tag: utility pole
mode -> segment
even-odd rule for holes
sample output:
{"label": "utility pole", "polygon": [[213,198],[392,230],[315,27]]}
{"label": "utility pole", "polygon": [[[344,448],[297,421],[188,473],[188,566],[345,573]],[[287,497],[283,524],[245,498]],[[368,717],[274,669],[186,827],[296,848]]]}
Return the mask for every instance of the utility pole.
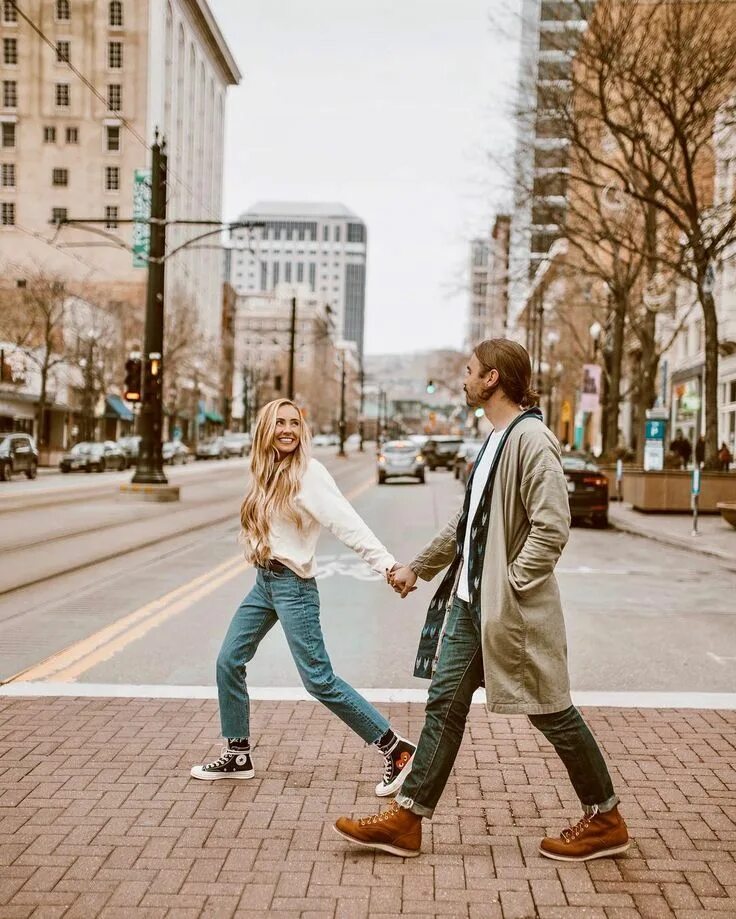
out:
{"label": "utility pole", "polygon": [[166,213],[167,185],[167,155],[159,143],[157,134],[152,150],[150,240],[143,363],[143,395],[140,419],[140,429],[141,439],[138,463],[132,484],[168,484],[163,470],[162,451],[162,412],[164,304]]}
{"label": "utility pole", "polygon": [[294,379],[295,349],[297,300],[296,296],[293,296],[291,302],[290,338],[289,353],[288,376],[288,382],[287,393],[288,399],[293,401],[295,396]]}
{"label": "utility pole", "polygon": [[346,407],[345,403],[346,393],[346,352],[344,347],[342,351],[341,378],[341,398],[340,409],[339,432],[339,446],[338,457],[346,457],[345,448],[345,443],[346,421],[345,413]]}
{"label": "utility pole", "polygon": [[359,413],[358,429],[359,437],[359,452],[364,452],[364,369],[362,355],[360,361],[360,374],[359,378],[360,390]]}

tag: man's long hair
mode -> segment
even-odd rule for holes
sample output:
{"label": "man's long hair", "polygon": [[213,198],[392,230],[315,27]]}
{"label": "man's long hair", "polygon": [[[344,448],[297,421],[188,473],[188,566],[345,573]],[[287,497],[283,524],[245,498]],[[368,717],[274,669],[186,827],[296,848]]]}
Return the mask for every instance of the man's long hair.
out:
{"label": "man's long hair", "polygon": [[499,375],[499,387],[510,401],[524,408],[535,406],[539,401],[539,395],[531,385],[532,370],[529,354],[523,346],[510,339],[491,339],[480,342],[473,351],[485,371],[496,369]]}
{"label": "man's long hair", "polygon": [[256,565],[262,565],[270,559],[270,523],[274,516],[283,516],[290,520],[301,530],[304,522],[295,501],[310,458],[311,434],[302,414],[299,446],[282,459],[274,444],[274,438],[278,414],[284,406],[291,406],[301,413],[300,409],[289,399],[277,399],[265,405],[259,413],[254,430],[250,464],[251,479],[241,507],[241,523],[248,561]]}

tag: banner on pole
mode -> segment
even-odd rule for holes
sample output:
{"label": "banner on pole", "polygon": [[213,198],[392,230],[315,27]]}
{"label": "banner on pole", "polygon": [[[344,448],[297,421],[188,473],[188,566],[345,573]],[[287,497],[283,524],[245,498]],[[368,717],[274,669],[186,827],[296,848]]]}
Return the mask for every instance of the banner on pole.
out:
{"label": "banner on pole", "polygon": [[151,214],[151,170],[138,169],[134,171],[133,196],[133,219],[138,222],[133,223],[133,267],[147,267],[150,243],[150,226],[148,222]]}
{"label": "banner on pole", "polygon": [[594,412],[599,408],[600,402],[601,368],[598,364],[585,364],[583,367],[583,378],[581,392],[580,406],[583,412]]}

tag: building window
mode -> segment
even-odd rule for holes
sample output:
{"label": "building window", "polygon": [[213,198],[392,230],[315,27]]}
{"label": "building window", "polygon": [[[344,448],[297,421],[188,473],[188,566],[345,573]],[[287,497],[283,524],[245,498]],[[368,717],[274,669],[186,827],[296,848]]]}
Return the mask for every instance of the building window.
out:
{"label": "building window", "polygon": [[264,291],[267,290],[267,262],[261,262],[260,267],[260,290]]}
{"label": "building window", "polygon": [[341,227],[336,225],[335,229],[335,233],[334,238],[335,242],[340,242],[341,238]]}
{"label": "building window", "polygon": [[108,67],[111,69],[121,69],[123,65],[123,43],[120,41],[110,41],[108,44]]}
{"label": "building window", "polygon": [[0,224],[4,226],[11,226],[15,225],[15,204],[11,202],[2,202],[0,205]]}
{"label": "building window", "polygon": [[16,127],[14,122],[2,122],[2,147],[6,149],[16,147]]}
{"label": "building window", "polygon": [[300,262],[297,265],[297,282],[301,284],[304,280],[304,264]]}
{"label": "building window", "polygon": [[55,103],[57,107],[63,107],[65,108],[70,106],[70,85],[67,83],[57,83],[55,86]]}
{"label": "building window", "polygon": [[17,88],[17,81],[13,80],[3,80],[3,105],[7,108],[16,108],[18,103]]}
{"label": "building window", "polygon": [[13,38],[3,38],[3,60],[5,65],[16,65],[18,62],[17,39]]}
{"label": "building window", "polygon": [[54,168],[52,171],[52,185],[56,187],[66,187],[69,183],[69,173],[67,168]]}
{"label": "building window", "polygon": [[68,213],[67,208],[61,207],[53,207],[52,210],[52,214],[51,221],[54,225],[58,225],[67,220]]}
{"label": "building window", "polygon": [[1,176],[2,174],[2,187],[13,188],[16,186],[16,169],[15,164],[9,163],[4,163],[2,166]]}
{"label": "building window", "polygon": [[309,263],[309,285],[311,290],[314,291],[316,287],[316,263]]}
{"label": "building window", "polygon": [[120,126],[116,125],[112,126],[108,125],[106,128],[106,150],[109,152],[119,152],[121,148],[121,135]]}
{"label": "building window", "polygon": [[65,21],[69,21],[71,17],[71,6],[69,0],[56,0],[56,20],[60,22]]}
{"label": "building window", "polygon": [[57,42],[56,49],[57,63],[70,63],[70,41],[66,40],[61,40]]}
{"label": "building window", "polygon": [[106,221],[105,225],[107,229],[114,229],[118,227],[119,210],[117,206],[105,206],[105,219]]}
{"label": "building window", "polygon": [[360,243],[365,243],[365,228],[363,224],[357,223],[348,223],[347,230],[347,242]]}
{"label": "building window", "polygon": [[77,127],[66,127],[66,144],[79,144],[79,131]]}
{"label": "building window", "polygon": [[47,144],[56,142],[56,127],[52,126],[44,126],[43,131],[43,141]]}
{"label": "building window", "polygon": [[274,288],[279,282],[279,276],[280,266],[278,262],[273,263],[273,283]]}
{"label": "building window", "polygon": [[105,191],[118,191],[120,188],[120,169],[116,166],[107,166],[105,169]]}
{"label": "building window", "polygon": [[108,109],[112,111],[120,111],[122,108],[122,88],[121,84],[110,84],[108,87]]}
{"label": "building window", "polygon": [[323,239],[324,243],[329,241],[329,227],[328,225],[324,225],[323,230]]}
{"label": "building window", "polygon": [[285,266],[285,279],[284,277],[286,283],[290,283],[292,279],[292,266],[291,262],[286,262],[284,268]]}
{"label": "building window", "polygon": [[13,1],[11,0],[3,0],[3,24],[10,24],[17,23],[17,10]]}
{"label": "building window", "polygon": [[110,27],[118,28],[123,26],[123,8],[121,0],[112,0],[109,5],[109,23]]}

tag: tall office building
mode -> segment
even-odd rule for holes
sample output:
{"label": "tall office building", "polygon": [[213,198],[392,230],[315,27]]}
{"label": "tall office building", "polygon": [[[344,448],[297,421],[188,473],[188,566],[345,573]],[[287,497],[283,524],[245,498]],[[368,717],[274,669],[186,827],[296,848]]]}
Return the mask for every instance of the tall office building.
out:
{"label": "tall office building", "polygon": [[[86,294],[98,287],[106,295],[143,306],[146,280],[145,263],[115,243],[133,246],[133,226],[120,222],[133,217],[134,195],[139,194],[151,159],[149,147],[157,129],[166,138],[169,161],[169,218],[219,220],[221,216],[223,151],[226,89],[240,81],[239,70],[205,0],[28,0],[18,5],[5,1],[0,6],[0,259],[5,267],[5,283],[22,283],[23,266],[83,284]],[[215,340],[220,334],[222,294],[222,252],[210,246],[185,250],[167,261],[167,291],[195,303],[203,334]],[[168,243],[170,251],[197,232],[191,226],[169,229]],[[66,218],[102,219],[93,232],[59,224]],[[70,64],[88,80],[95,92],[76,75]]]}
{"label": "tall office building", "polygon": [[281,283],[305,284],[333,309],[340,337],[355,343],[361,356],[363,352],[367,240],[367,230],[364,222],[345,206],[338,203],[264,202],[256,203],[240,216],[242,220],[264,223],[264,227],[252,231],[240,230],[233,234],[235,251],[232,256],[230,282],[238,294],[262,293],[272,291]]}
{"label": "tall office building", "polygon": [[571,79],[574,54],[595,0],[522,0],[521,52],[517,101],[517,133],[515,163],[515,198],[511,231],[509,276],[510,288],[510,321],[512,326],[524,306],[531,278],[553,242],[564,234],[568,164],[568,147],[564,119],[560,118],[559,107],[572,87]]}
{"label": "tall office building", "polygon": [[508,315],[508,270],[510,218],[506,215],[498,215],[488,238],[479,238],[471,241],[470,268],[470,302],[467,338],[467,345],[470,349],[484,339],[504,337],[507,333]]}

